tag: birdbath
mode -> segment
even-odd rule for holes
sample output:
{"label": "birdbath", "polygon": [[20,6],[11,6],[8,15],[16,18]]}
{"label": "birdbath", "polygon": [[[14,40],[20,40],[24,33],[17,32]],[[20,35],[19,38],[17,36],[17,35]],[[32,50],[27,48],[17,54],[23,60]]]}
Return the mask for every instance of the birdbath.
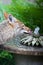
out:
{"label": "birdbath", "polygon": [[[43,47],[41,48],[42,47],[37,48],[39,47],[34,47],[24,46],[20,44],[20,37],[18,35],[15,39],[14,37],[5,43],[1,48],[1,49],[6,50],[9,52],[14,54],[15,60],[15,65],[43,65]],[[3,47],[3,48],[2,49],[2,47]]]}
{"label": "birdbath", "polygon": [[[7,30],[7,27],[4,26],[8,26],[6,25],[7,22],[6,21],[0,25],[0,31],[2,31],[3,30],[3,32],[7,30],[7,32],[6,33],[11,34],[11,35],[7,35],[7,37],[6,36],[3,36],[3,33],[2,32],[0,32],[0,39],[1,41],[0,41],[0,48],[1,50],[7,50],[8,52],[13,53],[15,58],[15,65],[43,65],[43,47],[32,47],[32,46],[25,46],[20,43],[20,41],[23,37],[29,36],[29,34],[25,34],[25,33],[20,35],[18,35],[15,37],[14,34],[12,35],[13,32],[11,29],[10,30]],[[8,31],[12,31],[12,33],[8,33]],[[4,39],[3,37],[5,37]],[[2,41],[1,38],[2,38]],[[10,36],[12,36],[10,37]],[[3,27],[3,28],[2,27]],[[8,27],[9,28],[9,27]],[[5,34],[5,33],[4,33]],[[4,43],[3,43],[4,42]]]}

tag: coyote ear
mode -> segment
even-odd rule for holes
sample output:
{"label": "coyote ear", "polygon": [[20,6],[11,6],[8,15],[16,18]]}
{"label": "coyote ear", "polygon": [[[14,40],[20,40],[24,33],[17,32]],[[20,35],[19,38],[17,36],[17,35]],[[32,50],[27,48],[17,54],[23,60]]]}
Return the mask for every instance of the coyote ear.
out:
{"label": "coyote ear", "polygon": [[5,19],[8,19],[8,15],[7,12],[4,12],[4,15]]}

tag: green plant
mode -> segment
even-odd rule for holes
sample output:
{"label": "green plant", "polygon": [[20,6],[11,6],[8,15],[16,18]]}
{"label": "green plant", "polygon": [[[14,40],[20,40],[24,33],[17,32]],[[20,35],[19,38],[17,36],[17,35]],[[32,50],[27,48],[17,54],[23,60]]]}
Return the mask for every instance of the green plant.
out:
{"label": "green plant", "polygon": [[15,62],[14,55],[10,53],[7,51],[1,50],[0,53],[0,65],[15,65]]}

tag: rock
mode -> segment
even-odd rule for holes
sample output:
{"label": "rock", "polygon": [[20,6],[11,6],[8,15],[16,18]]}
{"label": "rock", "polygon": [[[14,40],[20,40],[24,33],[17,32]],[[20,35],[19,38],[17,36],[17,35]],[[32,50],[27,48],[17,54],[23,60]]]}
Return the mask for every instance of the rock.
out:
{"label": "rock", "polygon": [[43,46],[43,36],[38,37],[34,37],[31,35],[29,35],[27,36],[21,40],[21,41],[23,45],[32,46]]}
{"label": "rock", "polygon": [[40,45],[39,44],[38,40],[36,43],[36,46]]}
{"label": "rock", "polygon": [[29,41],[28,46],[30,46],[31,42],[30,43]]}
{"label": "rock", "polygon": [[33,37],[31,36],[29,36],[25,42],[25,43],[28,42],[32,41]]}
{"label": "rock", "polygon": [[33,38],[32,42],[32,46],[34,46],[37,41],[36,38]]}
{"label": "rock", "polygon": [[29,45],[33,38],[32,36],[27,36],[27,37],[22,39],[21,42],[24,44],[28,44]]}
{"label": "rock", "polygon": [[39,33],[40,28],[38,27],[36,27],[34,31],[34,34],[38,35]]}

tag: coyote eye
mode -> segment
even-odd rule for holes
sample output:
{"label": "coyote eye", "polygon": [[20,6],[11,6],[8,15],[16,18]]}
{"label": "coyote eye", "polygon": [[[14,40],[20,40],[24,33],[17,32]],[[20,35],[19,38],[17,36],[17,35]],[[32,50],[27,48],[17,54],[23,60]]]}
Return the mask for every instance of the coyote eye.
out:
{"label": "coyote eye", "polygon": [[12,23],[12,17],[13,16],[9,15],[9,19]]}

